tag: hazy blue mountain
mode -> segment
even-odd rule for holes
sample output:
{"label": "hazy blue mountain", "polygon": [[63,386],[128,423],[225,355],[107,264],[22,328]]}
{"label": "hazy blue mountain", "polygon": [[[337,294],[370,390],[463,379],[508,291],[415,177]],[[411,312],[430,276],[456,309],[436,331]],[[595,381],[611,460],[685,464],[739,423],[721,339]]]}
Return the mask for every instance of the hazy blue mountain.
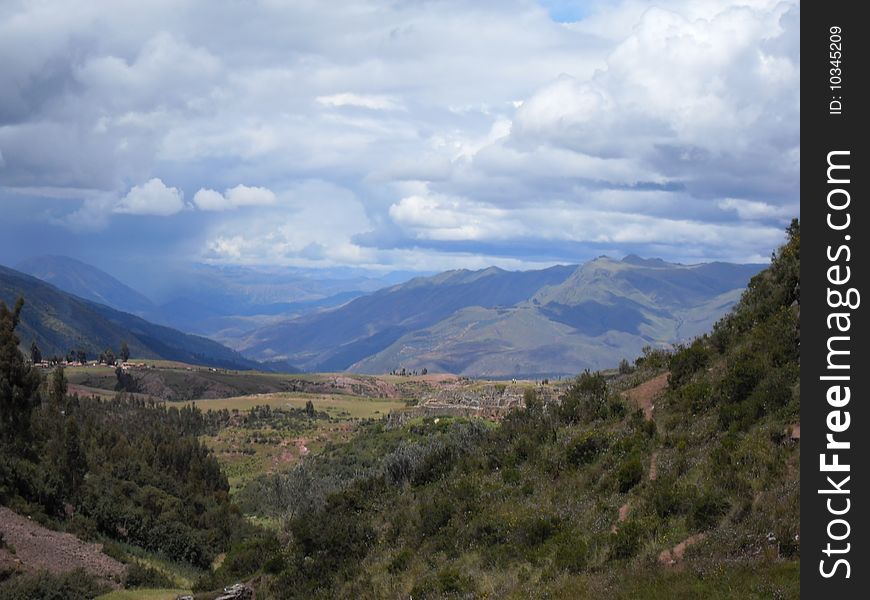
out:
{"label": "hazy blue mountain", "polygon": [[109,274],[93,266],[65,256],[40,256],[27,259],[15,266],[17,270],[47,282],[70,294],[124,311],[140,315],[144,315],[154,310],[154,304],[147,298]]}
{"label": "hazy blue mountain", "polygon": [[337,309],[295,319],[258,330],[236,348],[255,358],[281,358],[308,370],[348,370],[377,374],[399,368],[445,371],[474,376],[508,377],[571,374],[586,368],[609,368],[623,358],[634,358],[645,345],[664,345],[683,341],[705,331],[734,305],[751,277],[764,266],[717,263],[682,265],[630,256],[621,261],[603,257],[580,266],[556,267],[541,271],[509,272],[493,268],[480,271],[452,271],[432,277],[420,278],[357,299]]}
{"label": "hazy blue mountain", "polygon": [[400,272],[371,277],[358,270],[336,269],[322,271],[272,267],[220,266],[194,263],[171,266],[162,264],[155,273],[151,266],[131,265],[128,271],[135,272],[138,291],[97,267],[65,256],[39,256],[22,261],[16,268],[76,296],[134,314],[153,322],[218,340],[238,338],[273,322],[340,305],[364,294],[408,279],[409,274]]}
{"label": "hazy blue mountain", "polygon": [[11,307],[20,295],[26,299],[18,332],[23,347],[27,352],[32,341],[36,341],[44,357],[65,356],[71,349],[82,349],[93,359],[108,346],[118,352],[122,341],[126,341],[134,358],[159,358],[218,367],[243,369],[258,368],[259,364],[214,341],[151,323],[137,316],[69,294],[50,284],[24,273],[0,266],[0,299]]}
{"label": "hazy blue mountain", "polygon": [[306,316],[258,330],[239,346],[247,355],[288,360],[290,356],[297,357],[306,368],[321,370],[341,370],[382,350],[410,331],[429,326],[449,317],[462,308],[473,306],[491,308],[512,306],[528,298],[544,286],[558,284],[573,272],[574,266],[557,266],[545,270],[518,272],[505,271],[494,267],[480,271],[459,270],[446,272],[432,277],[421,277],[356,299],[336,309]]}

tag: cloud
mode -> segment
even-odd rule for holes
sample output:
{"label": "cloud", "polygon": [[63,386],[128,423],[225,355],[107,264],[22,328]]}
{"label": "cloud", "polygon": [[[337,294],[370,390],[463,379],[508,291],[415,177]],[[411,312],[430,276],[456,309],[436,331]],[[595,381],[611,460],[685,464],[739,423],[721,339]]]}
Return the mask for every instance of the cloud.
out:
{"label": "cloud", "polygon": [[783,207],[773,206],[764,202],[752,201],[732,198],[728,198],[717,203],[719,208],[726,211],[735,211],[740,219],[747,220],[782,219],[787,219],[796,214],[796,206],[785,206]]}
{"label": "cloud", "polygon": [[270,190],[263,187],[250,187],[241,184],[226,190],[223,195],[213,190],[204,188],[197,191],[193,199],[194,204],[201,210],[210,211],[224,211],[244,207],[273,205],[276,201],[276,195]]}
{"label": "cloud", "polygon": [[170,216],[184,210],[183,193],[176,188],[166,186],[160,178],[153,178],[141,185],[133,187],[119,202],[112,210],[116,213],[138,215]]}
{"label": "cloud", "polygon": [[402,105],[394,99],[387,96],[377,95],[365,95],[350,93],[341,93],[325,96],[320,96],[316,98],[317,102],[325,106],[340,107],[347,106],[364,108],[374,110],[397,110],[402,108]]}
{"label": "cloud", "polygon": [[[138,221],[142,256],[160,252],[193,260],[319,265],[362,264],[387,269],[474,265],[485,259],[511,265],[574,261],[625,251],[677,260],[768,256],[785,221],[799,211],[799,3],[795,0],[620,0],[616,2],[508,0],[400,2],[389,0],[239,4],[189,0],[181,11],[175,2],[123,3],[79,2],[74,10],[58,0],[14,4],[0,21],[0,201],[13,196],[2,190],[74,190],[43,211],[45,223],[108,238],[118,214],[177,214],[171,221]],[[198,210],[185,212],[184,191]]]}

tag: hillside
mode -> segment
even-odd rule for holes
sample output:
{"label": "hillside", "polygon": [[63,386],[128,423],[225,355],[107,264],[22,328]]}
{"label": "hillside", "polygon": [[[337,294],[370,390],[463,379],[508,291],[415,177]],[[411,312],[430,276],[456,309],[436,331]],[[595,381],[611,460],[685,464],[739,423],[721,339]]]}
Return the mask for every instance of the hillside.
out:
{"label": "hillside", "polygon": [[720,263],[681,265],[630,256],[620,262],[603,256],[580,266],[560,266],[541,271],[511,272],[493,268],[475,272],[455,271],[428,278],[420,278],[357,299],[339,308],[260,329],[234,347],[248,356],[261,359],[278,357],[309,370],[346,370],[365,373],[382,373],[401,368],[487,377],[535,377],[573,374],[585,368],[604,368],[618,363],[621,358],[639,356],[643,347],[677,343],[704,332],[736,302],[751,276],[761,270],[761,265],[739,265]]}
{"label": "hillside", "polygon": [[29,348],[31,342],[35,340],[45,358],[54,356],[65,357],[70,350],[83,350],[92,360],[107,348],[112,348],[117,352],[122,342],[127,342],[132,356],[142,358],[160,358],[191,363],[232,368],[248,369],[261,366],[214,341],[154,324],[133,315],[71,295],[34,277],[0,266],[0,299],[10,307],[14,305],[18,297],[25,297],[25,303],[18,332],[23,345]]}
{"label": "hillside", "polygon": [[533,388],[525,393],[526,410],[514,410],[498,424],[452,417],[397,419],[367,425],[348,444],[329,446],[287,474],[263,475],[237,496],[245,510],[286,523],[278,534],[288,545],[264,541],[236,547],[218,570],[199,582],[207,590],[240,578],[256,582],[258,598],[496,598],[732,599],[800,598],[799,276],[800,232],[796,221],[769,268],[754,277],[736,307],[708,333],[673,351],[650,350],[617,376],[583,372],[556,402],[544,401]]}
{"label": "hillside", "polygon": [[48,255],[30,258],[18,263],[15,268],[19,271],[51,284],[63,291],[84,299],[111,307],[123,311],[143,316],[154,309],[154,305],[149,299],[100,269],[69,257]]}

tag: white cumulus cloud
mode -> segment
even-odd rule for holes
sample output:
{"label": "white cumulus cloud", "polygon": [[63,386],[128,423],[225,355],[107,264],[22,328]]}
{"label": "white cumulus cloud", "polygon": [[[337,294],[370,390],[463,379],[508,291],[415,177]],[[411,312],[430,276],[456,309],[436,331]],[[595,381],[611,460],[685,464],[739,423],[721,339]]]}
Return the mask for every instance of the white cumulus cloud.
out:
{"label": "white cumulus cloud", "polygon": [[119,202],[113,209],[116,213],[139,215],[169,216],[184,210],[183,193],[175,187],[167,187],[160,178],[153,178],[143,184],[134,187]]}
{"label": "white cumulus cloud", "polygon": [[197,191],[193,199],[194,204],[201,210],[210,211],[222,211],[251,206],[266,206],[276,204],[276,195],[266,187],[250,187],[241,184],[227,190],[222,194],[214,190],[203,188]]}

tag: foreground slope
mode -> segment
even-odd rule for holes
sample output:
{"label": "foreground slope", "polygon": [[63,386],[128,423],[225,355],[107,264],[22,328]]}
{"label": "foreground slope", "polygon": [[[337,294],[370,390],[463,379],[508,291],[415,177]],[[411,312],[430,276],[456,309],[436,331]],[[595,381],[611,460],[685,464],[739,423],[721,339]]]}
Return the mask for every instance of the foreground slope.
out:
{"label": "foreground slope", "polygon": [[18,331],[23,344],[28,348],[32,340],[36,342],[44,357],[65,356],[71,349],[83,350],[92,360],[108,347],[117,352],[122,342],[127,342],[132,356],[144,358],[158,358],[231,368],[255,368],[258,364],[215,342],[201,337],[185,334],[173,329],[153,324],[136,316],[68,294],[34,277],[0,266],[0,300],[12,307],[19,296],[26,299]]}
{"label": "foreground slope", "polygon": [[754,277],[734,310],[715,325],[712,332],[672,351],[648,350],[632,369],[609,379],[589,371],[578,377],[557,403],[542,403],[535,388],[526,393],[526,409],[512,412],[499,425],[453,418],[394,419],[367,426],[351,443],[327,449],[287,474],[266,476],[239,495],[247,509],[257,515],[284,518],[287,546],[249,545],[235,549],[202,587],[215,587],[231,578],[256,577],[258,597],[293,598],[483,598],[766,599],[799,597],[799,412],[799,226],[796,221],[769,268]]}

